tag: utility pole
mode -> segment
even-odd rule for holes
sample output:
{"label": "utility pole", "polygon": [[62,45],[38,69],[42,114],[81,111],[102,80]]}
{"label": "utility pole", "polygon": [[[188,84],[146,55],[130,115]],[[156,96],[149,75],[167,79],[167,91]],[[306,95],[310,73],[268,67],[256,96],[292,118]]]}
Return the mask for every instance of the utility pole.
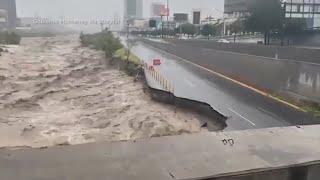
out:
{"label": "utility pole", "polygon": [[128,26],[130,26],[129,19],[127,19],[127,62],[129,62],[130,53],[129,40],[130,27]]}
{"label": "utility pole", "polygon": [[101,28],[101,32],[105,31],[104,30],[104,26],[103,23],[100,24]]}
{"label": "utility pole", "polygon": [[163,32],[164,28],[163,19],[163,15],[161,15],[161,37],[163,40],[163,34],[164,36]]}
{"label": "utility pole", "polygon": [[129,30],[130,26],[129,28],[130,23],[129,25],[129,20],[127,18],[127,42],[129,39],[129,35],[130,31],[129,33],[130,28]]}
{"label": "utility pole", "polygon": [[225,36],[226,32],[226,20],[224,14],[223,15],[223,38]]}
{"label": "utility pole", "polygon": [[220,10],[216,8],[213,9],[219,12],[221,12],[223,17],[222,18],[223,23],[222,28],[222,32],[221,33],[223,38],[225,36],[226,32],[226,21],[225,23],[226,19],[224,14],[225,13]]}
{"label": "utility pole", "polygon": [[169,0],[167,0],[167,34],[169,38],[169,30],[170,32],[169,27],[170,29],[169,22],[170,8],[169,7]]}

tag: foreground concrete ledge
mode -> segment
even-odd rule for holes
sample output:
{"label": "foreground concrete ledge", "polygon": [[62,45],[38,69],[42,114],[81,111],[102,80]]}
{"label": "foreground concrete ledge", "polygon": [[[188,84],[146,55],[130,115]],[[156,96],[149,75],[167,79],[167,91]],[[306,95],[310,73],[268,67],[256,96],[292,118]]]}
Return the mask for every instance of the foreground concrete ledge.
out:
{"label": "foreground concrete ledge", "polygon": [[320,162],[320,125],[313,126],[275,128],[217,133],[211,132],[199,134],[168,137],[153,138],[148,140],[142,140],[123,142],[116,142],[110,143],[106,142],[69,146],[54,147],[46,149],[42,149],[0,150],[0,180],[31,180],[40,179],[61,180],[66,179],[70,180],[91,179],[98,180],[102,179],[123,180],[127,179],[134,180],[150,179],[154,180],[159,179],[200,179],[205,178],[220,177],[285,168],[304,165],[316,164]]}

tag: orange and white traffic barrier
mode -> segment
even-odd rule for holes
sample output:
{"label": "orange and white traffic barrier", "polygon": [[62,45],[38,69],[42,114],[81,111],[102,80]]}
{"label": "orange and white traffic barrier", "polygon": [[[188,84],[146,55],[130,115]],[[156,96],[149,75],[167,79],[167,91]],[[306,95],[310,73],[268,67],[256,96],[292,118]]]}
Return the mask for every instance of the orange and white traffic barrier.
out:
{"label": "orange and white traffic barrier", "polygon": [[170,82],[170,81],[165,78],[159,71],[155,70],[156,69],[152,66],[150,66],[146,63],[144,63],[144,68],[146,73],[149,73],[151,77],[161,85],[164,90],[170,92],[170,93],[174,93],[174,87]]}

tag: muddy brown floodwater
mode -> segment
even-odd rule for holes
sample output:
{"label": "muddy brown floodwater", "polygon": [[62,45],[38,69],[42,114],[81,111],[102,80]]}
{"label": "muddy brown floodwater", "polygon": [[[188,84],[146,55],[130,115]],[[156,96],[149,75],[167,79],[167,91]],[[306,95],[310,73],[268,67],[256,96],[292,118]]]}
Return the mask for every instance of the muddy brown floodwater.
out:
{"label": "muddy brown floodwater", "polygon": [[196,114],[167,105],[152,101],[148,95],[143,92],[143,83],[135,82],[133,78],[116,69],[109,67],[103,53],[87,48],[81,47],[77,36],[60,36],[47,38],[24,38],[20,46],[12,46],[8,47],[9,52],[3,54],[0,58],[0,148],[37,147],[74,144],[102,141],[115,141],[145,138],[168,135],[177,135],[185,133],[195,133],[208,130],[201,128]]}

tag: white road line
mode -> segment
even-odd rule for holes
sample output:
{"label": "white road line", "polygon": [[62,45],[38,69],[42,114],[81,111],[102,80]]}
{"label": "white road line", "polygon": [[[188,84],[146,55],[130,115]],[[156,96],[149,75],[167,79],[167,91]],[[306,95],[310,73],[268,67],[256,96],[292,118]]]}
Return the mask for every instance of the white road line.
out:
{"label": "white road line", "polygon": [[234,110],[233,110],[229,108],[227,109],[229,110],[233,113],[237,115],[251,124],[251,125],[255,126],[257,125],[248,119],[244,117],[240,114]]}

